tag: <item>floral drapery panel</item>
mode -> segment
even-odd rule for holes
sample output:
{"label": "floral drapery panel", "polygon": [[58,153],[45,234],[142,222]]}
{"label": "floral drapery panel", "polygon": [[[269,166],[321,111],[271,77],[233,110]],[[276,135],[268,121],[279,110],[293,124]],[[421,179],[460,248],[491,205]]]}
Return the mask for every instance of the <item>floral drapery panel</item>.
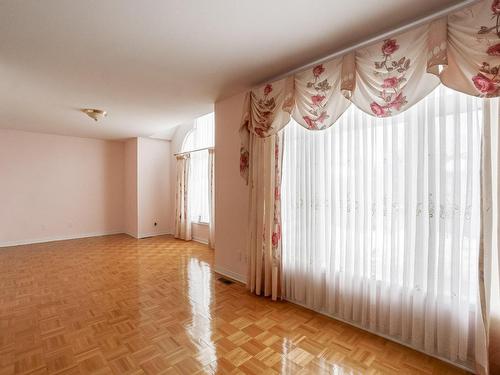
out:
{"label": "floral drapery panel", "polygon": [[274,301],[281,296],[281,205],[280,195],[281,189],[282,134],[279,133],[270,137],[262,138],[251,135],[251,143],[253,147],[251,166],[249,173],[250,183],[248,229],[249,263],[248,261],[247,285],[250,290],[258,295],[271,296]]}
{"label": "floral drapery panel", "polygon": [[176,159],[176,173],[177,177],[176,181],[175,208],[176,212],[175,221],[175,238],[182,239],[188,241],[192,239],[191,228],[191,223],[188,200],[189,179],[190,165],[190,154],[178,155]]}

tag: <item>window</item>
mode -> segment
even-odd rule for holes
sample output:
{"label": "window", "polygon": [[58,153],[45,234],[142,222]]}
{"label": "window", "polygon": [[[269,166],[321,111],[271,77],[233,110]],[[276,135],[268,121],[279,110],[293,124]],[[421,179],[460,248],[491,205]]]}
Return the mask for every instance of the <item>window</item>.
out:
{"label": "window", "polygon": [[419,103],[400,115],[383,119],[371,117],[352,105],[337,122],[327,130],[316,132],[306,130],[294,122],[284,129],[284,146],[282,196],[284,293],[287,298],[406,342],[421,349],[465,362],[472,354],[473,327],[470,323],[480,314],[476,303],[480,205],[480,158],[482,114],[482,99],[468,96],[441,86]]}
{"label": "window", "polygon": [[[208,166],[208,150],[201,150],[203,151],[191,152],[191,158],[190,169],[189,200],[191,216],[191,221],[197,223],[209,223],[209,209]],[[193,151],[214,146],[214,114],[210,113],[196,119],[193,129],[187,134],[182,147],[182,152]]]}
{"label": "window", "polygon": [[193,128],[186,136],[183,143],[182,150],[184,152],[191,151],[203,148],[212,147],[214,146],[214,113],[210,113],[196,119]]}

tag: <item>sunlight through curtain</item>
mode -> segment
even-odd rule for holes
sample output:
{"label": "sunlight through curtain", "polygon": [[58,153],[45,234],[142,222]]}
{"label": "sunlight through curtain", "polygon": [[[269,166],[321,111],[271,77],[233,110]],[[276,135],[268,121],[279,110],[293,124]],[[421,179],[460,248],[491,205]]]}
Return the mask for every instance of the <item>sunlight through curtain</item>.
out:
{"label": "sunlight through curtain", "polygon": [[[207,166],[209,165],[209,158],[208,149],[196,152],[192,152],[191,155],[190,181],[192,181],[189,187],[190,207],[190,221],[196,223],[209,223],[210,218],[209,203],[209,170]],[[187,152],[214,146],[214,114],[210,113],[196,119],[193,129],[187,136],[183,145],[182,151]]]}
{"label": "sunlight through curtain", "polygon": [[406,112],[393,117],[375,119],[352,105],[334,126],[320,132],[309,131],[293,121],[284,129],[284,145],[282,191],[283,259],[283,295],[288,299],[393,338],[430,353],[470,366],[474,361],[476,340],[474,324],[480,313],[478,305],[478,257],[480,229],[480,171],[481,163],[482,99],[465,95],[440,86],[424,99]]}
{"label": "sunlight through curtain", "polygon": [[209,197],[208,201],[209,219],[209,237],[208,244],[210,248],[215,249],[215,150],[211,149],[212,150],[208,150],[208,181]]}

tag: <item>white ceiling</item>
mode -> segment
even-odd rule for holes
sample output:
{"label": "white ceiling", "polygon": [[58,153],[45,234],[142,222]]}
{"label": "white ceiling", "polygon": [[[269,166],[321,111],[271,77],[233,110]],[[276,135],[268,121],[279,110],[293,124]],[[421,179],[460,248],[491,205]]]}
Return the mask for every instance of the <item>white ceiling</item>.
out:
{"label": "white ceiling", "polygon": [[[216,100],[239,92],[264,80],[385,31],[459,2],[450,0],[365,0],[361,1],[329,0],[92,0],[79,1],[58,0],[0,0],[0,128],[5,128],[108,139],[156,135],[168,138],[174,126],[211,111]],[[109,116],[97,124],[77,110],[83,107],[93,107],[108,110]]]}

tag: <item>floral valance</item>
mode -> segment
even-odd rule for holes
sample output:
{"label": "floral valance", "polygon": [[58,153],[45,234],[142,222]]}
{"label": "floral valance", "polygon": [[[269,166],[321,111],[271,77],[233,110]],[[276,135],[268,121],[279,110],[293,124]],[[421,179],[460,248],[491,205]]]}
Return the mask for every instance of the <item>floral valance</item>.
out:
{"label": "floral valance", "polygon": [[448,65],[441,75],[441,80],[446,86],[471,95],[477,95],[487,97],[495,97],[500,96],[500,0],[485,0],[474,6],[448,16],[448,41],[447,45],[448,59]]}
{"label": "floral valance", "polygon": [[295,97],[296,105],[293,115],[294,120],[303,126],[311,130],[321,130],[327,128],[332,125],[347,108],[350,103],[342,94],[340,90],[342,63],[342,59],[339,58],[323,64],[317,65],[312,69],[304,71],[295,75]]}
{"label": "floral valance", "polygon": [[429,55],[421,51],[428,51],[432,43],[439,43],[432,31],[447,24],[438,21],[434,23],[419,27],[393,38],[386,39],[381,43],[354,52],[354,63],[349,64],[344,70],[349,72],[349,76],[355,77],[355,88],[350,94],[350,100],[359,108],[369,114],[379,117],[391,116],[403,111],[420,100],[435,88],[439,83],[438,77],[433,74],[425,74],[435,66],[428,60],[432,59],[432,63],[444,65],[446,61],[446,56],[440,42],[436,48],[436,54]]}
{"label": "floral valance", "polygon": [[409,108],[431,92],[440,82],[453,89],[472,95],[484,97],[500,97],[500,0],[485,0],[442,18],[321,64],[281,80],[265,84],[252,90],[247,94],[240,132],[241,138],[240,173],[247,179],[251,136],[264,137],[272,136],[289,123],[290,117],[309,130],[323,130],[333,125],[351,103],[371,115],[379,117],[393,116]]}

